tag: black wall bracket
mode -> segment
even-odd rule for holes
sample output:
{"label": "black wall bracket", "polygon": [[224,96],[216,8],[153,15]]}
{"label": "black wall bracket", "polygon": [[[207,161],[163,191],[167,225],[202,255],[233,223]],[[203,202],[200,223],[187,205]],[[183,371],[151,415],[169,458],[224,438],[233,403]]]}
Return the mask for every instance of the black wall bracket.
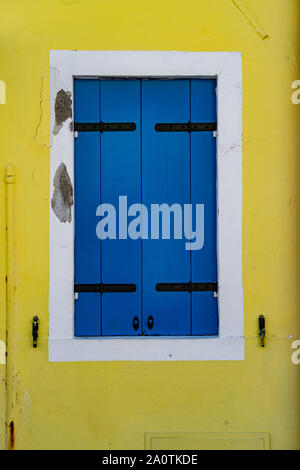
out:
{"label": "black wall bracket", "polygon": [[37,316],[34,316],[32,323],[32,330],[33,344],[33,348],[37,348],[38,333],[39,325],[39,320]]}
{"label": "black wall bracket", "polygon": [[265,345],[264,341],[265,339],[265,317],[262,315],[260,315],[258,319],[259,327],[259,331],[260,343],[263,348]]}

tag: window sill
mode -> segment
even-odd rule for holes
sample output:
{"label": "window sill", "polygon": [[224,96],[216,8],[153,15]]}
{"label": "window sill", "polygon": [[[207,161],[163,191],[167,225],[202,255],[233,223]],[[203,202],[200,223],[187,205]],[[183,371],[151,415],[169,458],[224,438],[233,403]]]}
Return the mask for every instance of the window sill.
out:
{"label": "window sill", "polygon": [[217,361],[226,360],[244,360],[244,337],[196,337],[192,338],[172,337],[146,337],[134,338],[130,337],[122,338],[118,337],[112,338],[103,338],[61,338],[49,339],[49,360],[54,362],[58,361],[62,361],[66,362],[71,361],[204,361],[213,360]]}

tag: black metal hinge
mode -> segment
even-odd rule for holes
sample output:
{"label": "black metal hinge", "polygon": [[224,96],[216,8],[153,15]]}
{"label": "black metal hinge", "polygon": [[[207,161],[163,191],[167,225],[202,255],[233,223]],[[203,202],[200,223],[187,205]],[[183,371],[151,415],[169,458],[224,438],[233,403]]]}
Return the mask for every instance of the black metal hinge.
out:
{"label": "black metal hinge", "polygon": [[87,293],[95,292],[102,293],[100,294],[107,293],[118,293],[127,292],[131,293],[136,291],[136,285],[134,284],[108,284],[101,283],[97,284],[75,284],[74,287],[74,291],[77,292],[89,292]]}
{"label": "black metal hinge", "polygon": [[186,283],[160,283],[156,284],[156,291],[161,292],[193,292],[210,291],[217,292],[218,290],[218,284],[216,283],[195,283],[190,282]]}
{"label": "black metal hinge", "polygon": [[158,132],[178,132],[209,131],[215,131],[217,128],[217,124],[216,122],[204,123],[194,123],[188,122],[186,123],[157,123],[155,126],[155,130]]}
{"label": "black metal hinge", "polygon": [[102,132],[100,133],[107,131],[134,131],[136,128],[136,124],[133,122],[127,122],[105,123],[101,121],[98,123],[84,123],[74,122],[74,130],[79,132],[83,131],[88,132],[95,131]]}

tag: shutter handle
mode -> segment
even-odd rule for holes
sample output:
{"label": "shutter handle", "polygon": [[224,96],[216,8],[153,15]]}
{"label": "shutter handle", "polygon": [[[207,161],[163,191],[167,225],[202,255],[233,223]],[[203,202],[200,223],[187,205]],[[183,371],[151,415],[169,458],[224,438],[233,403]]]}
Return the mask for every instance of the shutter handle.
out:
{"label": "shutter handle", "polygon": [[137,331],[139,327],[139,320],[137,316],[136,315],[133,319],[133,327],[135,331]]}
{"label": "shutter handle", "polygon": [[149,330],[151,330],[153,328],[154,324],[154,320],[152,315],[150,315],[147,320],[147,325]]}

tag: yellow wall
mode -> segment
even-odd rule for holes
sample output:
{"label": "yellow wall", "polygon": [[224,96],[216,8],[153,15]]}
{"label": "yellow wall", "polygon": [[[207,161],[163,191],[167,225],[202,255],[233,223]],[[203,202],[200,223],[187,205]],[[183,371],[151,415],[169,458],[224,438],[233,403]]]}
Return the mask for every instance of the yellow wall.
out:
{"label": "yellow wall", "polygon": [[[9,371],[15,392],[11,414],[15,425],[15,447],[19,449],[46,448],[144,448],[144,432],[270,432],[272,448],[300,448],[300,367],[291,363],[291,342],[300,336],[300,263],[299,220],[300,137],[299,107],[291,102],[291,83],[300,77],[300,6],[298,0],[248,0],[235,2],[231,0],[84,0],[12,0],[1,3],[0,28],[0,79],[7,83],[6,105],[0,104],[0,174],[4,175],[5,165],[10,162],[16,167],[15,208],[16,232],[15,259],[16,281],[14,312],[15,328],[10,335],[15,347]],[[243,206],[243,262],[246,352],[246,359],[242,362],[116,363],[48,363],[48,287],[49,149],[49,49],[228,51],[241,51],[243,60],[244,125],[243,174],[244,201]],[[5,338],[5,245],[5,183],[1,175],[0,183],[0,340]],[[260,348],[257,336],[257,319],[259,314],[265,314],[267,330],[266,348]],[[34,314],[40,317],[40,340],[37,350],[32,348],[31,323]],[[4,426],[4,381],[2,381],[0,400],[0,446],[5,447]],[[240,4],[247,6],[246,13],[239,8]],[[0,365],[4,380],[5,365]]]}

